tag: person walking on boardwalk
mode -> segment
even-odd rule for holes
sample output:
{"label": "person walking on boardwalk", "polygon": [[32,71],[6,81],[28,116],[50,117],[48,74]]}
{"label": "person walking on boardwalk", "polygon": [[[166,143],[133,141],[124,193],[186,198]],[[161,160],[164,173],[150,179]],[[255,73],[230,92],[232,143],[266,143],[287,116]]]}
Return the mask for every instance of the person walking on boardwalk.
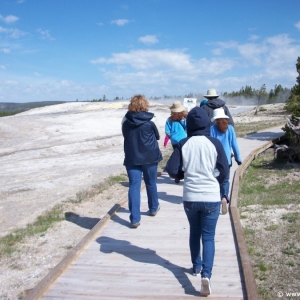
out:
{"label": "person walking on boardwalk", "polygon": [[[171,143],[173,148],[177,145],[179,141],[187,136],[186,131],[186,118],[187,114],[186,109],[180,102],[181,101],[175,101],[170,108],[171,114],[171,116],[166,120],[165,127],[165,133],[167,137],[169,137]],[[177,178],[175,178],[175,183],[179,183],[181,181]]]}
{"label": "person walking on boardwalk", "polygon": [[233,126],[228,123],[229,118],[225,113],[223,108],[218,108],[214,110],[213,115],[212,122],[216,121],[216,124],[210,127],[210,135],[220,140],[224,148],[226,154],[229,167],[229,170],[224,181],[220,186],[220,192],[222,207],[222,214],[227,214],[227,205],[229,202],[229,190],[230,168],[232,165],[232,151],[236,161],[238,165],[241,165],[242,161],[237,141],[235,131]]}
{"label": "person walking on boardwalk", "polygon": [[[211,278],[215,252],[215,232],[217,223],[220,213],[220,186],[227,175],[228,171],[228,163],[224,149],[220,141],[214,137],[210,137],[210,121],[206,112],[201,107],[195,107],[187,114],[187,138],[181,140],[175,148],[166,165],[166,170],[171,178],[177,177],[184,178],[183,191],[183,205],[190,227],[189,245],[191,258],[193,269],[193,275],[197,276],[201,274],[201,295],[206,296],[211,294],[211,289],[210,282]],[[200,239],[202,239],[202,256],[200,253]]]}
{"label": "person walking on boardwalk", "polygon": [[[215,89],[209,89],[208,91],[207,89],[207,94],[203,96],[208,100],[206,104],[201,106],[206,112],[208,114],[209,120],[211,120],[213,116],[213,111],[218,108],[222,108],[221,107],[224,109],[225,113],[229,118],[229,125],[230,123],[233,127],[234,126],[234,122],[229,110],[226,104],[223,100],[219,98],[219,93],[218,95]],[[215,124],[213,123],[215,122],[211,122],[211,125]]]}
{"label": "person walking on boardwalk", "polygon": [[162,159],[162,155],[157,141],[160,139],[159,132],[154,122],[154,114],[149,112],[148,113],[149,104],[148,100],[142,95],[136,95],[131,98],[128,108],[128,111],[122,121],[122,132],[124,139],[124,151],[125,155],[124,162],[129,179],[128,204],[129,204],[131,228],[137,228],[140,224],[141,217],[140,208],[141,198],[140,194],[142,175],[145,182],[147,194],[149,211],[150,216],[155,216],[160,208],[158,199],[157,186],[156,181],[158,164]]}

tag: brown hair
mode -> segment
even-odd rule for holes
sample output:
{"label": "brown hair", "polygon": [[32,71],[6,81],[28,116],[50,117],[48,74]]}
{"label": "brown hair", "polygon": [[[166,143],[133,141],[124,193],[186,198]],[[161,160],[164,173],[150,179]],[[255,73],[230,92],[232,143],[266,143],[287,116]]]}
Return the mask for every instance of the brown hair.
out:
{"label": "brown hair", "polygon": [[222,131],[220,132],[225,133],[228,128],[228,125],[229,123],[227,118],[218,118],[220,119],[216,119],[216,125],[219,131]]}
{"label": "brown hair", "polygon": [[128,106],[128,111],[133,112],[147,112],[149,107],[149,103],[147,99],[142,95],[136,95],[131,98],[130,103]]}
{"label": "brown hair", "polygon": [[182,119],[187,117],[187,112],[185,111],[181,111],[183,112],[171,112],[171,119],[174,121],[181,121]]}

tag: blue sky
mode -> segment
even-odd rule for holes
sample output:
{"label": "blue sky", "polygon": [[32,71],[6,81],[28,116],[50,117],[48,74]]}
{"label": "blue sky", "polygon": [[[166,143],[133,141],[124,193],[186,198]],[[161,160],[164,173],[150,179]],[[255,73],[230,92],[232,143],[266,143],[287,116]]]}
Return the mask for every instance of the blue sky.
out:
{"label": "blue sky", "polygon": [[295,65],[300,53],[300,0],[123,0],[0,0],[0,102],[28,102],[53,100],[68,101],[100,99],[105,95],[107,99],[112,100],[116,97],[128,98],[140,92],[147,97],[170,95],[185,95],[191,92],[203,94],[210,88],[215,88],[218,93],[236,91],[247,85],[258,89],[265,83],[268,91],[277,84],[290,88],[296,84],[297,73]]}

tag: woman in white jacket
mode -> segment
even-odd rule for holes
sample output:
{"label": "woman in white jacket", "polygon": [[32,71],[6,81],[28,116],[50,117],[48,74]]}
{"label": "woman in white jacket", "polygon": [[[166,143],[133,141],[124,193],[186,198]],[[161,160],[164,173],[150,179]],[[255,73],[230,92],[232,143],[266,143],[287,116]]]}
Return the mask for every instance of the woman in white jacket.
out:
{"label": "woman in white jacket", "polygon": [[[220,185],[224,180],[228,172],[228,165],[227,158],[222,145],[219,140],[210,136],[210,121],[205,111],[199,107],[195,107],[188,113],[187,120],[187,137],[179,142],[167,163],[166,170],[171,178],[175,178],[184,179],[183,190],[183,199],[184,209],[190,225],[190,235],[189,240],[191,259],[193,266],[193,275],[197,276],[201,274],[201,295],[206,296],[211,294],[210,279],[211,279],[215,248],[215,231],[220,212]],[[202,237],[202,258],[200,254],[200,240]]]}

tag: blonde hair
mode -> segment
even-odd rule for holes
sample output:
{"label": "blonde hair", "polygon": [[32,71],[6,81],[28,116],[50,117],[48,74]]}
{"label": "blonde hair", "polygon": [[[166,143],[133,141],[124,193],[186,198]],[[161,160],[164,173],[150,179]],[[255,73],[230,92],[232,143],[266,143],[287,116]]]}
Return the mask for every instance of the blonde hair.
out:
{"label": "blonde hair", "polygon": [[128,111],[133,112],[147,112],[149,107],[149,103],[147,99],[142,95],[136,95],[131,98],[130,103],[128,106]]}

